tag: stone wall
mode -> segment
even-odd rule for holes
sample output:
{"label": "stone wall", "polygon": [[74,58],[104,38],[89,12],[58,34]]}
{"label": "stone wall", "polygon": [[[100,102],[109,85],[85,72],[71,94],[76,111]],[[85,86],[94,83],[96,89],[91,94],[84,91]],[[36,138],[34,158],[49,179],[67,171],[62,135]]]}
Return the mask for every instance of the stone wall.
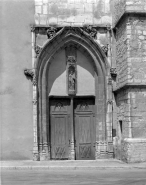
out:
{"label": "stone wall", "polygon": [[81,26],[85,24],[95,25],[98,24],[110,24],[111,22],[110,9],[109,4],[109,0],[35,0],[35,24],[38,25],[47,25],[47,26],[51,25],[64,26]]}
{"label": "stone wall", "polygon": [[116,65],[117,71],[118,75],[117,73],[116,83],[116,87],[119,88],[122,86],[123,86],[127,83],[128,73],[127,68],[128,70],[127,55],[127,27],[126,20],[124,20],[117,29],[116,34]]}
{"label": "stone wall", "polygon": [[0,10],[1,14],[0,23],[1,27],[0,32],[1,43],[0,52],[0,64],[1,62],[0,71],[0,115],[1,133],[0,137],[1,149],[1,159],[6,160],[28,160],[32,159],[33,136],[32,105],[32,84],[30,80],[28,80],[24,74],[24,68],[32,68],[32,61],[31,34],[30,25],[34,23],[34,0],[24,1],[15,0],[17,1],[6,0],[8,1],[0,1]]}
{"label": "stone wall", "polygon": [[122,160],[125,162],[131,163],[132,162],[142,162],[146,161],[146,138],[142,139],[138,139],[128,138],[129,139],[124,139],[122,142]]}
{"label": "stone wall", "polygon": [[120,19],[124,14],[125,13],[132,13],[130,12],[136,13],[140,12],[141,13],[145,13],[146,9],[146,1],[144,0],[111,0],[110,3],[111,8],[112,12],[112,18],[113,26],[115,26]]}
{"label": "stone wall", "polygon": [[[133,162],[140,161],[144,160],[144,155],[146,159],[146,157],[144,153],[143,152],[145,151],[146,141],[141,140],[139,139],[144,139],[146,140],[146,94],[146,88],[136,88],[129,87],[128,89],[122,90],[118,93],[116,98],[117,108],[117,135],[114,139],[115,154],[116,158],[121,159],[127,162]],[[142,158],[138,158],[138,155],[141,155]],[[126,140],[127,138],[132,139],[130,140]],[[138,139],[139,138],[138,142],[136,139]],[[122,125],[119,124],[122,123]],[[133,151],[136,150],[135,152]]]}
{"label": "stone wall", "polygon": [[116,81],[116,88],[120,89],[119,88],[127,84],[133,84],[144,85],[146,81],[146,30],[146,21],[145,17],[142,17],[130,16],[126,18],[125,18],[117,28],[116,35],[116,64],[118,75]]}
{"label": "stone wall", "polygon": [[132,124],[132,138],[146,138],[146,88],[130,88],[129,91],[130,103],[131,107],[131,111],[130,115]]}
{"label": "stone wall", "polygon": [[137,84],[145,84],[146,80],[146,19],[145,17],[141,17],[133,16],[135,17],[130,16],[128,19],[127,28],[127,35],[128,61],[128,83]]}

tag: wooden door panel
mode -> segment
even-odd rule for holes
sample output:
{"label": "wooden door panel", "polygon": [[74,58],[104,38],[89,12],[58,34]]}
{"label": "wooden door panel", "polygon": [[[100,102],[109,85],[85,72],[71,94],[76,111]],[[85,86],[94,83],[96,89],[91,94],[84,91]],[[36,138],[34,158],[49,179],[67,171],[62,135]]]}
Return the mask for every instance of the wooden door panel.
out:
{"label": "wooden door panel", "polygon": [[95,146],[95,140],[94,117],[94,111],[93,113],[94,107],[94,101],[91,99],[79,99],[75,101],[75,137],[76,149],[75,147],[76,153],[76,159],[82,160],[86,160],[95,159],[95,149],[94,144]]}
{"label": "wooden door panel", "polygon": [[79,147],[79,158],[82,159],[90,159],[92,155],[91,146],[90,144],[80,144]]}
{"label": "wooden door panel", "polygon": [[67,159],[68,157],[68,134],[67,129],[68,131],[67,122],[67,117],[66,115],[62,115],[61,117],[61,115],[57,116],[58,115],[53,115],[51,116],[55,118],[52,119],[51,126],[51,149],[52,159]]}
{"label": "wooden door panel", "polygon": [[79,137],[79,141],[80,145],[82,143],[91,143],[91,137],[90,122],[91,124],[90,116],[81,115],[83,116],[78,116],[79,126],[79,134],[80,132]]}
{"label": "wooden door panel", "polygon": [[68,136],[70,125],[69,127],[70,121],[69,123],[68,108],[68,102],[64,100],[60,101],[62,100],[56,99],[58,100],[53,100],[51,103],[52,106],[50,107],[51,117],[51,154],[51,159],[58,160],[68,159],[69,155],[69,148],[68,144],[69,140],[69,136]]}

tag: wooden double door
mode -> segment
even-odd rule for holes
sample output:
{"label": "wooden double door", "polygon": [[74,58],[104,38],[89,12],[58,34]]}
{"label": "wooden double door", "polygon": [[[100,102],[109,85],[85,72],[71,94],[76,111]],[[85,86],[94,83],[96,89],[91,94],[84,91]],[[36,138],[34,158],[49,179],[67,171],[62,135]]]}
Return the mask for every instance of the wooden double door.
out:
{"label": "wooden double door", "polygon": [[75,159],[78,160],[91,160],[95,159],[95,126],[94,105],[94,98],[75,98],[71,100],[68,98],[55,98],[51,99],[50,100],[50,132],[51,154],[51,159],[58,160],[65,160],[70,159],[71,146],[71,142],[73,139],[75,154]]}

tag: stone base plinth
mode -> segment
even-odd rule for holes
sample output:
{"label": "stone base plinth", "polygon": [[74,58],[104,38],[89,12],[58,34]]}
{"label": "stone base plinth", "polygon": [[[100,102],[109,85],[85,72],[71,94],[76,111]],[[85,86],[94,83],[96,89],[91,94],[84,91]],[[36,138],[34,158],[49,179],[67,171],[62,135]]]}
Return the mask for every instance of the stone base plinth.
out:
{"label": "stone base plinth", "polygon": [[121,159],[125,162],[129,163],[138,162],[142,162],[146,161],[146,138],[125,138],[121,143]]}

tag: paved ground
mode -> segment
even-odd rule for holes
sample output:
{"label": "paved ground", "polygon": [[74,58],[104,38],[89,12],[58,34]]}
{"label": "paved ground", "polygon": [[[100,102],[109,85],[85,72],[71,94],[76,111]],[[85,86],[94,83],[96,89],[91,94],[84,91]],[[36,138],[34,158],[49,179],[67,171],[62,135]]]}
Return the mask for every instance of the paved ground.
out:
{"label": "paved ground", "polygon": [[42,170],[38,169],[38,170],[25,169],[18,170],[2,169],[1,175],[2,185],[146,185],[146,169],[128,169],[122,168],[124,169],[112,169],[104,170],[106,169],[100,170],[102,169],[82,170]]}
{"label": "paved ground", "polygon": [[29,160],[21,161],[1,161],[1,167],[5,168],[6,169],[47,169],[45,170],[52,169],[64,169],[68,170],[83,169],[104,169],[111,168],[109,169],[115,168],[113,169],[117,168],[120,169],[125,168],[129,169],[134,168],[142,169],[146,169],[146,162],[142,163],[138,163],[128,164],[123,162],[116,159],[103,159],[105,160],[100,159],[100,160],[78,161],[69,161],[71,160],[63,161],[33,161]]}

